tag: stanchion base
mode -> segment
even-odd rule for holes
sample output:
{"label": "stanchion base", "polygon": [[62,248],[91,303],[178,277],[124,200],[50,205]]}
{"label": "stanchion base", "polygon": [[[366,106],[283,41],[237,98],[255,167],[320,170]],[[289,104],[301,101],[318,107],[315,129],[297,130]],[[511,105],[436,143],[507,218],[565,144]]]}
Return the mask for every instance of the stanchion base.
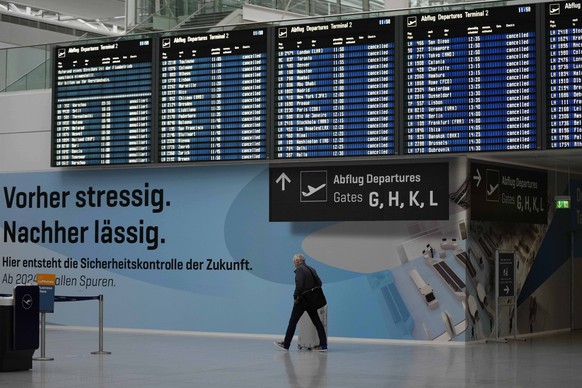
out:
{"label": "stanchion base", "polygon": [[50,357],[33,357],[32,360],[37,361],[51,361],[55,359],[51,357]]}
{"label": "stanchion base", "polygon": [[111,354],[111,352],[105,351],[93,351],[95,352],[91,352],[91,354]]}

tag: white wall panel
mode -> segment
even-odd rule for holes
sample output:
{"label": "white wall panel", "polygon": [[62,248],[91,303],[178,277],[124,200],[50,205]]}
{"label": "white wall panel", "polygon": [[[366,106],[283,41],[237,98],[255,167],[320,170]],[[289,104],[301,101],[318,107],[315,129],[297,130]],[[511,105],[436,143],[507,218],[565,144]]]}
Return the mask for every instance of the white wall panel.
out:
{"label": "white wall panel", "polygon": [[51,109],[51,90],[8,93],[0,93],[0,172],[35,171],[50,169]]}

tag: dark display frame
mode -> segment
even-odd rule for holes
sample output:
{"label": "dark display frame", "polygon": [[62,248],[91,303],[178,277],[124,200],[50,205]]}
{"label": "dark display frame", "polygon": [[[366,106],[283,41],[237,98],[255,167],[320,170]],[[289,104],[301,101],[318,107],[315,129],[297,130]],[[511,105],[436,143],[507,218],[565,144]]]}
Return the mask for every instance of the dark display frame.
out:
{"label": "dark display frame", "polygon": [[392,155],[396,153],[396,80],[395,17],[388,17],[338,22],[323,22],[318,24],[282,26],[277,28],[275,57],[276,65],[274,70],[276,79],[274,136],[273,157],[277,159]]}
{"label": "dark display frame", "polygon": [[405,154],[446,153],[521,150],[532,150],[538,147],[537,91],[539,79],[536,40],[536,7],[527,5],[517,5],[508,7],[477,10],[464,10],[407,16],[404,36],[406,48],[407,111],[403,145]]}
{"label": "dark display frame", "polygon": [[[511,5],[473,4],[469,7],[452,6],[438,9],[428,9],[396,15],[387,12],[385,17],[366,18],[366,15],[350,16],[354,24],[367,23],[372,26],[390,19],[394,30],[394,117],[393,152],[373,155],[350,155],[346,153],[312,154],[300,153],[283,158],[277,149],[278,123],[283,112],[278,112],[278,97],[281,93],[278,84],[278,34],[280,29],[295,26],[315,26],[350,23],[348,19],[338,17],[336,22],[283,22],[269,26],[245,26],[245,32],[262,30],[266,36],[266,107],[261,111],[265,124],[266,132],[260,140],[265,148],[258,158],[246,159],[234,157],[230,159],[162,161],[160,156],[161,144],[160,127],[161,103],[161,43],[163,39],[185,36],[205,35],[211,33],[182,31],[175,33],[163,33],[119,41],[121,43],[150,39],[152,66],[151,109],[149,161],[140,160],[140,165],[173,165],[177,163],[229,163],[286,161],[363,160],[393,159],[398,156],[412,154],[407,145],[410,135],[408,131],[409,86],[407,82],[409,59],[407,49],[407,23],[410,17],[420,18],[457,13],[471,13],[476,14],[490,12],[504,16],[499,22],[512,23],[511,13],[515,10],[524,10],[533,14],[535,38],[535,57],[534,61],[535,83],[535,134],[528,133],[528,147],[514,147],[518,149],[539,150],[552,148],[552,134],[549,129],[556,112],[551,112],[553,74],[550,38],[550,7],[563,6],[570,4],[577,5],[569,13],[582,20],[582,1],[554,2]],[[67,46],[56,46],[53,51],[53,84],[51,154],[51,167],[66,167],[74,165],[64,163],[58,157],[63,145],[58,141],[62,136],[57,125],[58,83],[57,70],[58,52]],[[582,101],[582,90],[579,98],[573,95],[578,92],[572,89],[568,92],[575,108],[571,111],[561,113],[570,114],[563,124],[578,127],[574,121],[578,115],[582,116],[582,109],[575,101]],[[455,150],[442,146],[435,152],[425,152],[439,156],[492,152],[487,149]],[[97,157],[92,163],[75,163],[90,167],[112,165],[131,165],[126,161],[120,160],[116,162]],[[572,86],[582,73],[571,69],[560,75],[571,77],[565,82]],[[363,150],[371,143],[379,141],[378,136],[368,138],[356,147]],[[342,28],[317,33],[329,35],[329,40],[340,35]],[[577,61],[577,52],[570,48],[567,54],[575,58],[569,61]],[[582,148],[582,140],[578,143],[571,142],[570,148]],[[487,31],[483,23],[479,24],[476,16],[476,28]],[[359,116],[365,117],[369,112],[364,108]],[[97,44],[110,45],[115,41],[106,41]],[[494,152],[518,152],[513,150],[495,150]],[[582,29],[576,29],[577,36],[582,37]],[[455,19],[440,22],[455,24]],[[218,45],[218,49],[224,49],[226,45]],[[232,30],[230,34],[237,35],[237,30]],[[94,45],[88,42],[82,46]],[[563,128],[564,133],[571,128]],[[444,142],[446,137],[438,140]]]}
{"label": "dark display frame", "polygon": [[268,68],[267,57],[268,39],[266,27],[246,30],[210,33],[166,36],[159,39],[159,108],[158,113],[159,163],[267,159],[267,74]]}
{"label": "dark display frame", "polygon": [[152,44],[150,37],[132,40],[90,43],[64,47],[56,47],[53,51],[51,161],[51,166],[84,166],[130,164],[144,164],[151,163],[154,156],[153,137],[155,132],[153,128],[154,117],[153,101],[156,94],[153,82],[155,77]]}

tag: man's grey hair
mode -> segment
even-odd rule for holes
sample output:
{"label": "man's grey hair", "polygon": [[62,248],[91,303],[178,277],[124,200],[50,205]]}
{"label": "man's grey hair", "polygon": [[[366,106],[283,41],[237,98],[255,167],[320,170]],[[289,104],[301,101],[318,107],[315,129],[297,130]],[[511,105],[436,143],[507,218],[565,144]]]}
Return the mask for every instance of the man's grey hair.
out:
{"label": "man's grey hair", "polygon": [[305,262],[305,258],[303,254],[299,253],[295,254],[293,258],[294,260],[298,260],[300,262]]}

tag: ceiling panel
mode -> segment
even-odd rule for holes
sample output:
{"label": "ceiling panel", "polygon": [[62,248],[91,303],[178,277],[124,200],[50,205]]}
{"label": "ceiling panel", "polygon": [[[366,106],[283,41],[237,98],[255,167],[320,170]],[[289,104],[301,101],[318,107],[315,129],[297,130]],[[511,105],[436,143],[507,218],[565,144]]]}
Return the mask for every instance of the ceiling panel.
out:
{"label": "ceiling panel", "polygon": [[68,15],[78,16],[88,19],[99,19],[103,20],[125,15],[125,1],[121,0],[19,0],[14,4],[21,5],[58,12]]}

